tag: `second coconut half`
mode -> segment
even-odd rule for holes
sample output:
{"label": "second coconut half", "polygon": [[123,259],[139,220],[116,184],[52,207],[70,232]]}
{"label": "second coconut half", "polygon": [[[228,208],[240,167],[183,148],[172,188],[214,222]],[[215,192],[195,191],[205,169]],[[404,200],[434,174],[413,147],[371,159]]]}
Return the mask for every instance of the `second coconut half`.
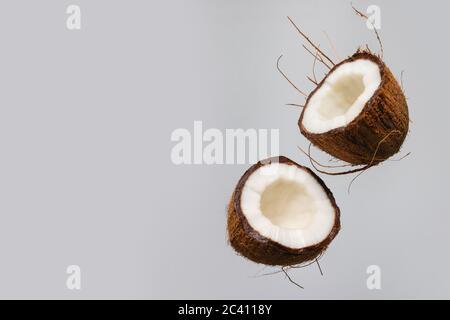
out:
{"label": "second coconut half", "polygon": [[309,169],[300,165],[285,157],[276,157],[259,162],[248,169],[239,181],[233,193],[228,209],[228,235],[230,243],[238,253],[255,262],[270,265],[288,266],[301,264],[315,259],[323,253],[340,230],[340,212],[332,193],[318,176]]}

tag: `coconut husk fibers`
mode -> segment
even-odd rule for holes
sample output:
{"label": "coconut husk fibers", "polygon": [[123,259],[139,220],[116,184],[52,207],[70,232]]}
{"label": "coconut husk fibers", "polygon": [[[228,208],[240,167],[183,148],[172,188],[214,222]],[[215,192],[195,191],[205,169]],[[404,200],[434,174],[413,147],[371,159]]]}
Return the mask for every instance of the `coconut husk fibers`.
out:
{"label": "coconut husk fibers", "polygon": [[[288,266],[301,264],[313,260],[323,253],[338,233],[340,229],[340,212],[332,193],[315,173],[308,168],[302,166],[285,157],[277,157],[261,161],[249,168],[241,178],[236,187],[231,198],[228,208],[227,230],[230,244],[241,255],[255,262],[275,266]],[[296,166],[312,175],[322,187],[328,196],[332,205],[335,210],[335,223],[329,235],[321,242],[315,245],[298,249],[289,248],[263,236],[253,229],[242,212],[241,203],[241,196],[244,185],[251,174],[261,167],[274,162],[277,162]]]}
{"label": "coconut husk fibers", "polygon": [[[409,118],[407,102],[402,89],[390,70],[379,57],[367,51],[358,50],[354,55],[334,66],[325,78],[321,81],[313,92],[309,95],[298,123],[302,134],[316,146],[334,157],[354,165],[374,165],[387,159],[399,151],[407,135],[409,126]],[[324,133],[317,134],[309,132],[303,125],[303,115],[308,106],[309,100],[322,85],[327,77],[342,64],[352,62],[358,59],[366,59],[372,61],[378,65],[381,77],[380,85],[371,98],[366,104],[360,114],[351,122],[343,127],[336,128]]]}

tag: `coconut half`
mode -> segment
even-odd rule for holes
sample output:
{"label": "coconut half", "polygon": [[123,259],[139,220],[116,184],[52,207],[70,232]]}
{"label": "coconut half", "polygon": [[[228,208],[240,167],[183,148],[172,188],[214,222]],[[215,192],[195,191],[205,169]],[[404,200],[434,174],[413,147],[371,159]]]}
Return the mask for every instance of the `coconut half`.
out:
{"label": "coconut half", "polygon": [[261,161],[249,168],[239,181],[234,192],[228,208],[228,234],[230,243],[236,251],[249,259],[258,263],[283,266],[300,264],[314,259],[320,255],[328,246],[340,229],[340,211],[331,192],[320,178],[309,169],[298,164],[284,157],[278,157]]}
{"label": "coconut half", "polygon": [[334,157],[355,165],[364,164],[375,164],[388,158],[398,152],[408,132],[409,120],[407,102],[400,86],[393,75],[380,58],[367,51],[359,51],[351,57],[334,67],[309,96],[299,120],[299,126],[302,134],[310,140],[313,144]]}

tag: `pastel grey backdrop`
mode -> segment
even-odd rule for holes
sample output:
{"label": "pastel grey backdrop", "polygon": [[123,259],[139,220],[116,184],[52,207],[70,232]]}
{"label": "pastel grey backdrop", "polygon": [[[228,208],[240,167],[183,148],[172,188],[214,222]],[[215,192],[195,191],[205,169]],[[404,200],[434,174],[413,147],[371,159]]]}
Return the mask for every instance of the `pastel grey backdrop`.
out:
{"label": "pastel grey backdrop", "polygon": [[[299,290],[280,275],[254,278],[262,268],[236,255],[227,244],[225,229],[227,202],[235,184],[248,165],[176,166],[170,160],[172,130],[182,128],[192,129],[194,120],[202,120],[205,128],[280,128],[281,153],[301,163],[308,163],[296,147],[308,145],[296,126],[300,110],[283,105],[303,100],[275,71],[276,58],[283,52],[283,68],[305,90],[313,89],[304,76],[311,73],[312,59],[300,46],[301,40],[286,20],[288,14],[327,52],[333,53],[323,31],[327,31],[342,58],[353,53],[360,44],[378,48],[375,36],[350,9],[350,1],[213,1],[209,0],[175,1],[18,1],[0,2],[0,298],[276,298],[295,299],[326,298],[450,298],[449,257],[447,245],[450,241],[449,152],[448,64],[444,60],[449,48],[445,24],[450,6],[446,1],[353,1],[362,10],[374,3],[382,9],[382,34],[386,61],[397,76],[405,69],[404,80],[412,121],[411,132],[401,154],[411,151],[411,156],[400,162],[389,162],[367,172],[356,181],[349,196],[346,190],[351,177],[324,177],[342,209],[342,230],[322,260],[323,278],[314,266],[291,273],[306,289]],[[66,266],[73,264],[82,267],[82,291],[71,291],[66,288]],[[81,6],[82,30],[67,31],[65,10],[70,3]],[[366,288],[366,268],[373,264],[382,267],[382,290],[372,292]],[[319,159],[328,159],[316,151]]]}

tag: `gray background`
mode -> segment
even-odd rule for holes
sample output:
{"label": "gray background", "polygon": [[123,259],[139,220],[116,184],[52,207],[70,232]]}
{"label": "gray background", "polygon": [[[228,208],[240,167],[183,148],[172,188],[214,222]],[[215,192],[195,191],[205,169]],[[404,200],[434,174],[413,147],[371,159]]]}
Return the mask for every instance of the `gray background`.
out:
{"label": "gray background", "polygon": [[[450,215],[448,148],[450,110],[447,105],[449,67],[444,58],[449,49],[446,22],[450,6],[446,1],[354,1],[363,10],[371,3],[382,7],[382,37],[385,48],[385,60],[397,76],[405,69],[404,81],[412,119],[411,132],[401,154],[411,151],[411,156],[400,162],[388,162],[367,172],[356,181],[349,196],[346,190],[351,177],[324,177],[341,207],[343,229],[322,260],[323,278],[314,266],[291,273],[306,289],[301,291],[279,275],[255,278],[262,268],[236,255],[226,243],[226,203],[237,181],[248,165],[174,166],[170,159],[172,131],[178,128],[192,129],[194,120],[202,120],[205,128],[280,128],[282,154],[307,165],[307,159],[297,151],[296,145],[307,146],[296,125],[300,111],[283,103],[303,101],[275,70],[276,57],[284,53],[283,67],[304,90],[313,89],[304,76],[311,73],[312,59],[300,46],[300,39],[285,19],[288,14],[332,56],[332,51],[322,31],[327,31],[342,57],[352,54],[359,45],[369,44],[374,50],[378,48],[374,35],[352,11],[348,1],[199,1],[2,1],[0,3],[0,298],[276,298],[296,299],[325,298],[450,298],[449,260],[448,251]],[[66,288],[66,266],[73,264],[82,266],[82,291],[71,291]],[[382,290],[372,292],[366,288],[366,266],[378,264],[382,272]],[[79,4],[82,11],[82,30],[66,30],[67,5]],[[316,157],[324,161],[328,157],[315,151]]]}

